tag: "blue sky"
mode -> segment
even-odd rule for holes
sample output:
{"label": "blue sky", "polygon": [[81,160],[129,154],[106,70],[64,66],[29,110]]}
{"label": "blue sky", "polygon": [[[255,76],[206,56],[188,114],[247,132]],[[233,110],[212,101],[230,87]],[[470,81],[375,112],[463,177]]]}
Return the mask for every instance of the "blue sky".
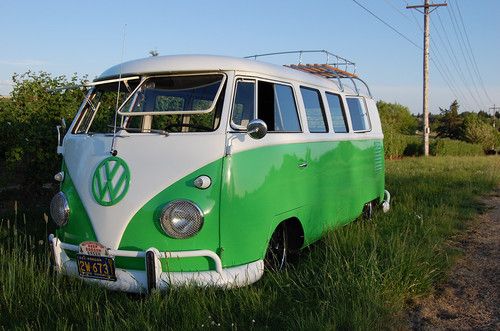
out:
{"label": "blue sky", "polygon": [[[359,75],[369,84],[376,98],[407,105],[413,113],[421,113],[422,63],[422,51],[381,23],[351,0],[297,1],[276,1],[270,0],[234,1],[125,1],[21,1],[1,0],[0,5],[0,95],[7,95],[11,89],[11,77],[13,73],[44,70],[55,75],[87,74],[93,78],[109,67],[121,61],[123,37],[125,31],[124,61],[148,56],[149,51],[155,49],[162,55],[177,54],[217,54],[241,57],[258,53],[305,49],[325,49],[354,61]],[[449,7],[439,9],[431,15],[431,55],[439,66],[431,65],[430,88],[430,110],[437,113],[440,107],[446,108],[457,97],[462,110],[486,110],[495,103],[500,106],[500,19],[500,0],[448,0]],[[421,28],[423,17],[420,13],[405,9],[407,4],[419,4],[424,0],[357,0],[419,46],[423,43]],[[297,58],[283,58],[268,59],[276,63],[297,62]],[[318,62],[316,58],[305,58],[303,62]],[[472,49],[472,56],[467,47],[469,42]],[[442,71],[445,79],[439,74],[438,69]]]}

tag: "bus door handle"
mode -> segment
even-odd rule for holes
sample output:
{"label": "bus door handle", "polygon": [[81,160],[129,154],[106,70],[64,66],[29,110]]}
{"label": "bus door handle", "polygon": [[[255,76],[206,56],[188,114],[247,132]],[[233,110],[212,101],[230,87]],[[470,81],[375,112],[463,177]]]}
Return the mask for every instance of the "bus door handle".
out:
{"label": "bus door handle", "polygon": [[303,162],[299,164],[298,167],[301,168],[305,168],[309,165],[308,164],[307,162]]}

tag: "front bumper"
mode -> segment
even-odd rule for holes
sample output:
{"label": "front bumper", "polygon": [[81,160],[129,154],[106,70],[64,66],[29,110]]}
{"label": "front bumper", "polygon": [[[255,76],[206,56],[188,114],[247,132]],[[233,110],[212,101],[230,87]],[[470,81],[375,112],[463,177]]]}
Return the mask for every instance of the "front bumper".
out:
{"label": "front bumper", "polygon": [[[151,248],[146,251],[129,251],[108,249],[108,255],[115,256],[145,258],[146,271],[116,268],[116,281],[111,281],[80,277],[85,281],[99,284],[113,290],[136,293],[149,293],[153,288],[165,289],[171,286],[194,285],[200,286],[231,287],[239,287],[251,284],[260,279],[264,271],[264,262],[260,260],[236,267],[223,268],[220,258],[217,254],[209,250],[203,250],[168,252],[160,252],[155,248]],[[199,256],[211,258],[215,262],[216,270],[212,271],[188,272],[163,272],[160,258],[176,258],[199,257]],[[79,252],[79,246],[61,242],[58,238],[51,234],[49,240],[52,252],[54,269],[60,273],[72,276],[79,277],[76,261],[69,258],[65,250]]]}

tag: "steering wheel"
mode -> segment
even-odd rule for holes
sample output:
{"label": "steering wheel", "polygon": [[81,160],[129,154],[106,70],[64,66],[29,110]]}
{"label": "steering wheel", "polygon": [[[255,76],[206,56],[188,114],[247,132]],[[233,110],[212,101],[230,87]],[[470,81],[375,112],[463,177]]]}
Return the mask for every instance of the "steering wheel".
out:
{"label": "steering wheel", "polygon": [[209,127],[201,125],[192,124],[186,123],[174,123],[166,126],[164,130],[168,132],[171,128],[178,127],[187,127],[201,130],[208,131],[212,131],[213,129]]}

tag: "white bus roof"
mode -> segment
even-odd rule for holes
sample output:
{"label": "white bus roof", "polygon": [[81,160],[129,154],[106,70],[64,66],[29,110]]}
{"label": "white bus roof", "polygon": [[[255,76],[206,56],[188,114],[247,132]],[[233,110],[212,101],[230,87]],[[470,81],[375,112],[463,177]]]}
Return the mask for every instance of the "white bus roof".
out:
{"label": "white bus roof", "polygon": [[131,61],[116,65],[103,72],[95,81],[99,81],[116,78],[120,76],[142,75],[147,74],[170,73],[195,72],[226,71],[233,70],[243,72],[260,73],[276,77],[281,77],[301,82],[319,86],[327,86],[333,90],[339,91],[338,86],[333,82],[323,77],[279,65],[248,59],[224,56],[206,55],[174,55],[170,56],[158,56],[145,58]]}

